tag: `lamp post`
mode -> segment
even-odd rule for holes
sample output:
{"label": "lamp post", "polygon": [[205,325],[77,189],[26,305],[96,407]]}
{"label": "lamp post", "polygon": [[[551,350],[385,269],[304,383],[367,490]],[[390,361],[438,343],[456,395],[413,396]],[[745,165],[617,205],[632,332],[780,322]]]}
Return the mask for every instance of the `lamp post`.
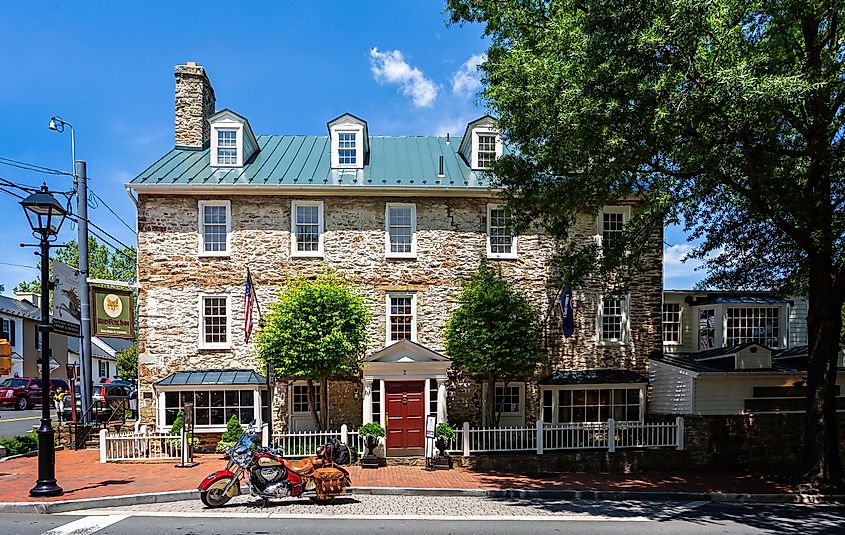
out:
{"label": "lamp post", "polygon": [[38,478],[35,486],[29,492],[31,497],[45,497],[61,495],[64,491],[56,484],[55,473],[55,454],[54,431],[51,425],[50,412],[50,395],[51,391],[50,366],[52,355],[50,347],[49,280],[49,253],[67,213],[60,203],[51,195],[46,185],[42,185],[41,190],[28,196],[20,203],[32,229],[33,235],[39,238],[41,265],[41,322],[39,329],[41,336],[41,368],[42,404],[41,425],[37,431],[38,443]]}

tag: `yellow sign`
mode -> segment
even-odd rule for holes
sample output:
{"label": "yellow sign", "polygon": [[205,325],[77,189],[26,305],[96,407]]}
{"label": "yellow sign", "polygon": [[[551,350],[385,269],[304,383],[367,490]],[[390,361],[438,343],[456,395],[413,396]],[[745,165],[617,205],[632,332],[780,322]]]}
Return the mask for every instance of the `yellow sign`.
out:
{"label": "yellow sign", "polygon": [[129,291],[98,287],[92,287],[92,309],[94,313],[92,320],[92,335],[99,336],[133,339],[135,335],[134,330],[134,318],[133,293]]}

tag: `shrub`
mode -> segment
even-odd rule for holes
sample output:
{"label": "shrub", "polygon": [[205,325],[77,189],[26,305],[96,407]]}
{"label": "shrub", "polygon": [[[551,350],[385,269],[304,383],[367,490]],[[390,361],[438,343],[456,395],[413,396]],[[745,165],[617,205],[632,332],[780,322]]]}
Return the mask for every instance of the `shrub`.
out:
{"label": "shrub", "polygon": [[38,439],[36,433],[32,432],[30,433],[9,438],[4,438],[0,439],[0,446],[3,446],[6,450],[6,455],[9,456],[26,453],[37,450]]}
{"label": "shrub", "polygon": [[358,432],[360,436],[368,437],[366,436],[381,437],[385,437],[385,431],[383,427],[377,422],[370,422],[359,427]]}
{"label": "shrub", "polygon": [[446,422],[441,422],[436,426],[435,433],[436,438],[442,438],[451,440],[455,438],[455,432],[451,425]]}
{"label": "shrub", "polygon": [[227,424],[227,430],[223,434],[215,449],[216,452],[224,452],[227,447],[234,447],[238,442],[243,434],[243,430],[238,419],[237,415],[233,414],[232,415]]}
{"label": "shrub", "polygon": [[[183,410],[180,410],[168,434],[175,437],[172,439],[168,439],[173,445],[178,445],[181,440],[181,433],[184,426],[184,414]],[[199,445],[199,439],[193,436],[188,437],[188,441],[193,448]]]}

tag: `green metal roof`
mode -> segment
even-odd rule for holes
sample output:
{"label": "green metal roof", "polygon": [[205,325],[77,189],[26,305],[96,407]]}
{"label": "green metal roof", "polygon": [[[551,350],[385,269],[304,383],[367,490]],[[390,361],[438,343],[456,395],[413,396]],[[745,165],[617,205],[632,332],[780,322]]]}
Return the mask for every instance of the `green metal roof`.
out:
{"label": "green metal roof", "polygon": [[[257,138],[260,150],[241,168],[215,168],[210,165],[209,149],[197,150],[176,147],[131,181],[131,185],[188,186],[240,185],[293,186],[299,187],[318,186],[447,188],[451,189],[488,188],[488,183],[484,171],[472,171],[458,151],[461,139],[429,136],[411,137],[385,137],[371,136],[369,140],[370,152],[363,169],[331,169],[331,144],[328,136],[312,136],[262,135]],[[444,177],[438,177],[440,155],[444,156]]]}

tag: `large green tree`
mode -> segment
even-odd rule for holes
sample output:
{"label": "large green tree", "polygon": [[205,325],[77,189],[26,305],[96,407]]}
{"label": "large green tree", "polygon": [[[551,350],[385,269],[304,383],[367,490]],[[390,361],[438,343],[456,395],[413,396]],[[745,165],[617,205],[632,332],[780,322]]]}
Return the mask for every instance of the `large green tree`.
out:
{"label": "large green tree", "polygon": [[[366,350],[366,329],[371,317],[362,297],[349,283],[330,272],[313,279],[299,278],[290,282],[281,289],[278,301],[270,305],[270,312],[262,321],[262,327],[257,336],[260,359],[265,363],[269,362],[277,376],[307,381],[308,403],[310,412],[319,430],[326,430],[328,425],[328,379],[348,377],[358,374],[358,360]],[[320,411],[316,411],[315,381],[319,383]]]}
{"label": "large green tree", "polygon": [[701,240],[693,255],[711,258],[705,283],[732,289],[806,290],[809,301],[809,358],[804,460],[807,482],[816,486],[843,486],[835,412],[835,380],[845,282],[843,196],[845,165],[845,66],[845,3],[838,0],[446,0],[452,23],[481,22],[491,43],[482,71],[486,84],[481,97],[499,117],[506,138],[517,150],[494,165],[495,183],[505,187],[514,213],[526,218],[539,217],[554,232],[565,237],[577,212],[593,212],[624,197],[641,197],[645,206],[631,221],[625,241],[626,264],[635,263],[637,246],[665,222],[683,221],[692,238]]}
{"label": "large green tree", "polygon": [[116,362],[117,374],[120,379],[136,379],[138,376],[138,362],[137,343],[134,343],[128,347],[117,352],[116,357]]}
{"label": "large green tree", "polygon": [[459,306],[448,319],[444,329],[445,347],[455,368],[486,384],[485,419],[488,425],[498,425],[502,407],[495,404],[495,387],[497,382],[508,383],[517,380],[525,380],[547,356],[541,349],[541,332],[538,313],[531,305],[525,295],[515,290],[487,264],[481,264],[472,277],[463,287],[457,299]]}
{"label": "large green tree", "polygon": [[[115,250],[100,242],[93,236],[89,236],[88,240],[89,258],[89,277],[126,282],[131,283],[136,281],[136,247],[129,247]],[[66,247],[55,250],[52,257],[71,267],[78,268],[78,241],[70,240]],[[40,292],[40,279],[36,279],[29,282],[23,281],[14,287],[14,292],[23,291]]]}

